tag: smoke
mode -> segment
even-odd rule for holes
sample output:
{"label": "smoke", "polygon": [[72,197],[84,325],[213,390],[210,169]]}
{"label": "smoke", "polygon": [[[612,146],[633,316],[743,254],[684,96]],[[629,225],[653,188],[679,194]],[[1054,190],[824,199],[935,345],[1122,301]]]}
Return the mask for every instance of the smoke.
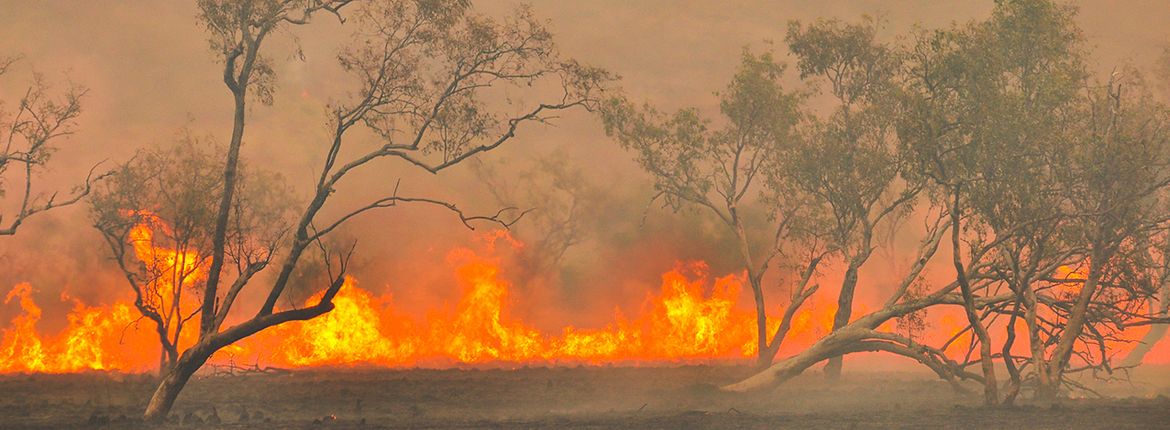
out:
{"label": "smoke", "polygon": [[[505,277],[515,282],[520,316],[542,328],[572,324],[584,326],[609,320],[615,307],[633,310],[661,284],[659,276],[680,261],[703,260],[715,276],[740,272],[728,233],[705,215],[689,209],[675,214],[650,201],[655,193],[647,176],[603,133],[597,119],[576,110],[549,127],[522,128],[518,140],[479,159],[481,170],[467,166],[435,176],[418,172],[401,163],[386,162],[342,182],[326,213],[338,214],[399,187],[402,194],[450,199],[470,213],[491,214],[504,205],[533,210],[513,230],[525,247],[506,256]],[[0,99],[15,100],[33,71],[43,72],[54,82],[76,81],[90,88],[76,134],[64,140],[38,188],[44,193],[71,188],[95,162],[120,162],[141,148],[171,143],[177,130],[185,127],[226,140],[231,125],[230,99],[191,2],[6,2],[1,6],[0,39],[10,41],[0,54],[23,54],[19,69],[0,80]],[[713,113],[718,99],[711,94],[726,84],[744,47],[775,50],[785,60],[781,41],[789,19],[855,18],[863,14],[881,16],[886,22],[883,38],[906,34],[916,23],[928,28],[987,16],[993,2],[800,2],[739,2],[734,5],[698,0],[596,1],[583,2],[535,1],[537,16],[548,18],[563,54],[622,75],[621,85],[635,101],[648,100],[665,111],[692,105]],[[346,41],[344,26],[324,15],[313,24],[278,36],[268,48],[280,82],[274,107],[253,104],[243,151],[248,162],[282,173],[303,200],[323,159],[327,103],[344,100],[355,84],[335,64],[337,48]],[[474,242],[477,234],[462,227],[455,216],[440,209],[407,206],[367,214],[353,222],[335,239],[340,245],[357,240],[358,257],[352,274],[374,293],[393,293],[401,309],[425,309],[450,298],[456,289],[447,252]],[[0,238],[0,289],[28,281],[46,312],[43,329],[52,331],[69,304],[58,300],[62,292],[90,304],[103,304],[128,293],[81,204],[30,220],[15,237]],[[1123,8],[1102,0],[1082,2],[1080,20],[1100,70],[1131,61],[1140,67],[1151,66],[1170,36],[1170,10],[1158,1],[1130,2]],[[890,273],[865,272],[860,289],[862,302],[884,299],[865,283],[878,284],[898,271],[897,255],[873,267],[889,266]],[[511,9],[515,1],[478,3],[484,13],[495,14]],[[555,239],[557,223],[572,218],[571,244]],[[6,321],[19,309],[0,307],[0,321]],[[769,292],[773,305],[784,303],[778,290]],[[4,201],[0,211],[11,212],[12,202]],[[838,284],[828,273],[824,286]]]}

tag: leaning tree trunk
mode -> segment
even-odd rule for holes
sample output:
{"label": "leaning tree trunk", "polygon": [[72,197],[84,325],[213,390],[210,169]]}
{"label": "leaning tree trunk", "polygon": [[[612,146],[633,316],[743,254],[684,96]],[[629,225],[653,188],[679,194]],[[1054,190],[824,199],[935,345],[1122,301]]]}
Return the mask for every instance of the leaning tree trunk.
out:
{"label": "leaning tree trunk", "polygon": [[857,327],[847,328],[832,333],[819,341],[809,348],[796,355],[790,357],[740,382],[722,387],[725,391],[742,392],[753,391],[777,385],[797,376],[810,367],[825,360],[842,355],[843,347],[860,339],[862,335],[867,330]]}
{"label": "leaning tree trunk", "polygon": [[1141,364],[1146,356],[1160,340],[1164,338],[1167,332],[1170,331],[1170,325],[1164,324],[1154,324],[1151,328],[1138,344],[1125,358],[1121,363],[1121,367],[1133,367]]}
{"label": "leaning tree trunk", "polygon": [[1037,398],[1047,401],[1055,400],[1058,394],[1077,339],[1081,335],[1088,320],[1088,311],[1093,297],[1097,291],[1101,275],[1100,267],[1108,256],[1101,250],[1102,246],[1095,246],[1089,260],[1089,270],[1076,301],[1071,309],[1060,338],[1049,359],[1047,381],[1049,385],[1038,387]]}
{"label": "leaning tree trunk", "polygon": [[166,418],[179,394],[192,375],[217,351],[240,340],[271,327],[292,321],[305,321],[327,313],[334,308],[332,301],[344,282],[345,277],[343,272],[333,282],[316,305],[308,307],[288,310],[272,314],[260,315],[218,333],[203,336],[196,344],[185,350],[169,373],[164,377],[147,406],[144,417],[147,422],[160,422]]}
{"label": "leaning tree trunk", "polygon": [[179,394],[194,373],[204,365],[214,351],[212,347],[204,343],[194,346],[183,354],[162,380],[148,403],[144,416],[145,421],[155,423],[163,422],[170,411]]}
{"label": "leaning tree trunk", "polygon": [[[791,301],[782,317],[779,325],[773,334],[771,340],[767,345],[766,351],[759,358],[758,365],[761,370],[765,369],[771,365],[781,346],[791,328],[792,322],[796,312],[803,304],[818,289],[815,287],[805,290],[802,286],[802,290],[792,296]],[[809,273],[811,274],[811,265]]]}
{"label": "leaning tree trunk", "polygon": [[[1146,356],[1160,340],[1162,340],[1170,329],[1170,324],[1154,324],[1138,344],[1125,358],[1120,365],[1126,367],[1132,367],[1140,365]],[[1164,278],[1158,299],[1157,311],[1153,313],[1155,317],[1164,318],[1170,313],[1170,280]]]}

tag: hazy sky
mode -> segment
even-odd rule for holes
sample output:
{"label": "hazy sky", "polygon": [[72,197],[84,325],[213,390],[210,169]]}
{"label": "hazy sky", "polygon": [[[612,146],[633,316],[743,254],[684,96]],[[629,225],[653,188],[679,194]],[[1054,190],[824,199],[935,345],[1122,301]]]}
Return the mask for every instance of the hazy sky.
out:
{"label": "hazy sky", "polygon": [[[197,25],[194,1],[40,1],[0,0],[0,55],[23,54],[22,66],[0,80],[0,97],[13,101],[33,69],[59,83],[67,77],[90,88],[76,135],[62,143],[46,185],[63,187],[99,160],[123,161],[137,149],[170,141],[182,126],[225,142],[230,128],[230,101],[202,29]],[[622,75],[621,86],[636,99],[645,99],[668,110],[689,105],[710,109],[717,103],[712,93],[725,86],[745,46],[755,50],[774,49],[783,61],[782,39],[788,21],[830,17],[851,20],[865,14],[883,17],[887,23],[883,38],[903,36],[914,25],[937,27],[987,16],[993,1],[623,0],[540,0],[532,2],[537,15],[548,19],[564,54]],[[324,103],[343,95],[351,84],[335,65],[335,48],[345,41],[346,30],[325,15],[314,23],[277,36],[267,48],[277,63],[280,85],[275,107],[253,106],[244,152],[249,161],[285,173],[294,187],[305,188],[304,173],[321,165]],[[582,112],[570,114],[554,128],[529,128],[508,148],[484,158],[484,162],[518,165],[559,148],[601,189],[610,190],[612,210],[629,216],[608,217],[614,231],[640,232],[631,237],[660,237],[661,244],[623,243],[623,247],[647,246],[645,285],[612,278],[612,287],[637,290],[658,283],[653,274],[670,268],[660,266],[677,257],[708,257],[717,270],[732,270],[712,247],[696,246],[696,239],[715,234],[702,231],[670,231],[676,225],[651,217],[649,227],[639,224],[650,186],[624,152],[605,137],[598,122]],[[118,282],[82,206],[31,220],[16,237],[0,238],[0,292],[16,281],[35,281],[39,297],[54,298],[62,290],[88,301],[103,301],[102,286]],[[453,219],[437,212],[411,209],[366,216],[353,227],[372,236],[361,245],[365,286],[396,285],[401,273],[414,273],[419,265],[440,261],[451,244],[465,242],[469,236]],[[1094,67],[1103,71],[1128,62],[1144,68],[1170,39],[1170,9],[1164,0],[1082,1],[1079,20],[1094,51]],[[430,177],[408,173],[403,165],[390,164],[341,187],[338,200],[341,205],[384,191],[400,176],[409,190],[457,199],[473,209],[489,210],[495,206],[466,170]],[[598,274],[621,265],[613,255],[595,249],[572,256]],[[499,14],[517,3],[509,0],[475,2],[486,13]],[[295,35],[306,52],[305,62],[293,58],[289,42]],[[7,320],[11,308],[0,309],[0,320]]]}

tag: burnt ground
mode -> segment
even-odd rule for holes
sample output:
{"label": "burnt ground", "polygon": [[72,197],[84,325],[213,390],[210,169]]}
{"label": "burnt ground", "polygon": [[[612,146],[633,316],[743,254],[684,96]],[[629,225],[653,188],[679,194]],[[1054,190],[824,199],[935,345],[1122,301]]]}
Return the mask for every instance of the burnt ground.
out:
{"label": "burnt ground", "polygon": [[[1013,407],[980,408],[978,394],[959,395],[946,384],[919,373],[853,372],[837,383],[830,383],[814,370],[768,394],[740,395],[718,392],[716,386],[744,375],[747,369],[731,367],[686,366],[670,368],[525,368],[510,370],[324,370],[226,376],[207,376],[194,379],[180,398],[165,428],[371,428],[842,428],[1020,428],[1024,429],[1105,428],[1166,428],[1170,422],[1170,371],[1163,369],[1135,374],[1131,381],[1097,386],[1109,398],[1067,399],[1055,405],[1025,404]],[[94,373],[73,375],[0,375],[0,428],[147,428],[137,419],[154,387],[149,376]]]}

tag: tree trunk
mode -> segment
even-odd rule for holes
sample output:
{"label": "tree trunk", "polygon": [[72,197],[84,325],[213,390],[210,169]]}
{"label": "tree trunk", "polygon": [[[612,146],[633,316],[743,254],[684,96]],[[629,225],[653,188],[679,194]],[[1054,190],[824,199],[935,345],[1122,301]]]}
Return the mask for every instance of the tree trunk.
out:
{"label": "tree trunk", "polygon": [[995,405],[999,402],[998,393],[998,383],[995,373],[990,336],[976,311],[973,293],[962,259],[960,241],[961,236],[960,197],[960,188],[956,185],[953,191],[953,204],[950,209],[952,250],[952,259],[956,274],[963,298],[965,314],[979,342],[981,368],[984,380],[984,405]]}
{"label": "tree trunk", "polygon": [[[1146,356],[1160,340],[1164,338],[1170,327],[1168,324],[1154,324],[1138,344],[1125,358],[1121,363],[1121,367],[1131,367],[1140,365]],[[1164,274],[1163,283],[1160,290],[1157,309],[1153,316],[1165,318],[1170,310],[1170,280],[1166,279],[1170,274]]]}
{"label": "tree trunk", "polygon": [[[721,387],[723,391],[742,392],[763,389],[780,384],[798,375],[808,368],[824,360],[850,353],[884,351],[906,356],[923,362],[921,354],[917,354],[909,347],[879,341],[871,342],[865,341],[866,337],[873,337],[875,328],[890,320],[941,302],[939,296],[913,302],[890,306],[878,311],[862,316],[846,326],[819,340],[807,349],[751,376],[740,382]],[[925,363],[938,373],[944,379],[951,380],[958,372]],[[963,379],[980,380],[979,376],[963,372]]]}
{"label": "tree trunk", "polygon": [[[846,326],[850,321],[853,301],[858,280],[859,265],[854,262],[858,259],[854,258],[847,269],[838,298],[838,308],[835,314],[832,328],[833,332]],[[837,380],[840,376],[843,365],[843,356],[838,356],[830,358],[824,369],[826,377],[831,380]]]}
{"label": "tree trunk", "polygon": [[734,206],[729,206],[732,221],[730,226],[739,242],[740,254],[743,261],[749,282],[751,286],[756,307],[757,339],[757,365],[762,368],[769,366],[774,355],[769,353],[766,305],[762,285],[763,273],[755,268],[747,235],[739,220],[737,212]]}
{"label": "tree trunk", "polygon": [[1021,309],[1021,294],[1017,291],[1017,296],[1009,322],[1006,328],[1006,339],[1003,345],[1001,352],[1004,362],[1010,378],[1010,385],[1003,401],[1004,405],[1013,405],[1016,398],[1020,390],[1022,383],[1020,372],[1014,361],[1011,351],[1014,345],[1016,337],[1015,331],[1019,313]]}
{"label": "tree trunk", "polygon": [[160,352],[160,359],[159,363],[158,376],[160,380],[166,376],[168,372],[171,367],[168,362],[167,352],[164,350]]}
{"label": "tree trunk", "polygon": [[[911,358],[929,367],[942,379],[948,381],[958,392],[967,392],[956,378],[956,370],[947,368],[943,364],[933,360],[911,346],[902,345],[878,339],[866,340],[867,335],[872,334],[871,329],[861,326],[851,326],[833,333],[799,354],[788,358],[740,382],[720,387],[723,391],[738,392],[750,392],[773,387],[799,375],[808,368],[820,362],[850,353],[867,352],[888,352]],[[977,375],[963,374],[964,379],[978,378]]]}
{"label": "tree trunk", "polygon": [[247,82],[245,79],[240,85],[241,91],[234,91],[234,124],[223,173],[223,189],[212,238],[212,248],[211,261],[202,299],[201,312],[200,333],[211,333],[216,330],[215,322],[217,291],[224,263],[228,221],[230,217],[238,173],[238,165],[246,116],[246,94]]}
{"label": "tree trunk", "polygon": [[760,368],[764,368],[770,365],[775,354],[775,351],[770,351],[768,343],[767,316],[766,311],[765,300],[762,289],[761,280],[749,273],[749,280],[752,288],[756,306],[757,326],[757,345],[758,349],[757,364]]}
{"label": "tree trunk", "polygon": [[207,360],[213,351],[205,343],[193,347],[185,353],[174,365],[162,380],[150,400],[144,413],[143,417],[146,422],[157,423],[164,421],[172,408],[177,397],[191,377]]}
{"label": "tree trunk", "polygon": [[1121,367],[1131,367],[1140,365],[1146,356],[1160,340],[1164,338],[1167,332],[1170,331],[1170,325],[1164,324],[1154,324],[1136,347],[1129,353],[1121,363]]}
{"label": "tree trunk", "polygon": [[803,304],[816,290],[815,286],[814,288],[808,290],[804,290],[800,293],[792,297],[792,300],[786,310],[777,329],[772,335],[771,340],[768,342],[766,352],[759,359],[757,363],[761,371],[771,365],[783,342],[791,328],[791,324],[796,312]]}
{"label": "tree trunk", "polygon": [[1063,372],[1067,366],[1077,339],[1082,333],[1087,320],[1087,312],[1092,298],[1096,293],[1101,275],[1100,266],[1108,256],[1101,250],[1102,246],[1096,246],[1091,254],[1089,264],[1089,272],[1084,282],[1076,303],[1071,310],[1060,338],[1048,361],[1048,387],[1038,390],[1038,397],[1042,400],[1054,400],[1058,392],[1063,379]]}
{"label": "tree trunk", "polygon": [[1029,333],[1029,339],[1031,354],[1031,362],[1033,365],[1033,372],[1036,376],[1037,393],[1045,391],[1050,384],[1048,379],[1047,362],[1045,357],[1046,351],[1046,346],[1041,338],[1041,331],[1038,322],[1038,304],[1035,291],[1030,284],[1020,285],[1024,292],[1025,320]]}
{"label": "tree trunk", "polygon": [[797,376],[810,367],[822,361],[840,355],[839,351],[841,347],[859,339],[862,329],[857,329],[846,328],[830,334],[799,354],[792,356],[740,382],[724,386],[723,390],[735,392],[748,392],[777,385]]}
{"label": "tree trunk", "polygon": [[334,307],[331,301],[344,283],[344,275],[335,279],[317,305],[259,316],[218,333],[203,336],[197,343],[186,350],[161,382],[151,399],[144,414],[144,420],[148,422],[161,422],[168,414],[179,394],[191,376],[217,351],[242,339],[268,328],[291,321],[302,321],[314,318],[331,311]]}

